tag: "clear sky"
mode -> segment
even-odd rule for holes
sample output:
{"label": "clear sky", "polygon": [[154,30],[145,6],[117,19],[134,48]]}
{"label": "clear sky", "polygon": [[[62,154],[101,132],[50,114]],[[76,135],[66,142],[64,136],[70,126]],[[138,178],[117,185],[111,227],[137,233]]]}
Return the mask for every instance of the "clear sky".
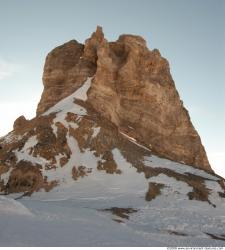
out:
{"label": "clear sky", "polygon": [[45,58],[48,52],[55,47],[73,38],[83,43],[95,29],[97,25],[102,25],[107,40],[116,40],[121,33],[129,33],[143,36],[146,40],[150,49],[158,48],[163,56],[169,60],[172,74],[181,97],[190,114],[193,123],[201,137],[212,166],[215,171],[225,177],[225,1],[221,0],[94,0],[40,0],[36,1],[24,0],[0,0],[0,135],[4,135],[12,129],[14,119],[23,113],[28,118],[32,118],[35,114],[36,107],[43,89],[41,77]]}

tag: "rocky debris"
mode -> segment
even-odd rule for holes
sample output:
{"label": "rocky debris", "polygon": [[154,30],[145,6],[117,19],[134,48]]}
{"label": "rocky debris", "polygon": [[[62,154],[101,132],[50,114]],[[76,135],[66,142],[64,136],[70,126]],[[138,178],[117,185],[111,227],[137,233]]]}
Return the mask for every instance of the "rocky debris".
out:
{"label": "rocky debris", "polygon": [[118,169],[118,167],[114,159],[113,158],[112,152],[111,151],[107,151],[103,154],[102,158],[103,160],[98,162],[98,164],[97,169],[100,170],[105,170],[107,174],[108,173],[111,174],[117,173],[115,174],[120,174],[122,173],[120,169]]}
{"label": "rocky debris", "polygon": [[173,235],[182,236],[188,236],[188,234],[181,232],[171,230],[167,230],[168,233]]}
{"label": "rocky debris", "polygon": [[211,233],[204,233],[207,235],[211,237],[212,239],[225,241],[225,235],[224,234],[220,235],[216,235]]}
{"label": "rocky debris", "polygon": [[[111,207],[113,208],[109,208],[103,209],[100,211],[111,212],[112,214],[124,219],[129,219],[129,214],[135,213],[139,211],[137,209],[129,208]],[[122,221],[117,221],[120,222]]]}
{"label": "rocky debris", "polygon": [[88,77],[94,76],[91,86],[88,92],[88,98],[87,102],[103,117],[112,122],[121,131],[131,136],[141,144],[150,149],[153,153],[172,160],[212,171],[210,166],[199,136],[192,124],[187,110],[185,109],[177,91],[171,75],[168,61],[162,57],[158,49],[150,50],[146,47],[146,42],[142,37],[133,35],[121,35],[117,41],[113,42],[108,42],[105,38],[101,27],[97,27],[97,30],[92,35],[83,45],[74,40],[58,47],[48,54],[45,64],[43,76],[44,90],[39,104],[37,110],[37,115],[41,114],[60,100],[69,95],[79,88]]}
{"label": "rocky debris", "polygon": [[[210,205],[215,206],[209,199],[210,190],[206,187],[205,182],[207,179],[200,176],[188,173],[182,174],[173,171],[165,168],[155,168],[147,167],[139,165],[138,171],[143,172],[144,172],[145,176],[147,179],[154,176],[159,176],[157,175],[163,174],[170,177],[173,177],[175,180],[184,182],[185,183],[189,186],[193,188],[193,191],[189,192],[187,195],[190,200],[195,200],[208,202]],[[146,195],[145,200],[150,201],[156,197],[161,194],[161,190],[164,186],[165,185],[154,183],[149,183],[149,189]],[[224,191],[225,191],[225,188],[221,187]],[[217,194],[221,196],[221,192]]]}
{"label": "rocky debris", "polygon": [[32,165],[28,162],[24,161],[20,161],[17,165],[17,167],[13,169],[10,175],[9,180],[5,188],[5,192],[6,194],[23,192],[31,195],[34,191],[37,191],[43,188],[47,191],[51,190],[53,187],[57,185],[57,182],[55,181],[48,183],[46,178],[43,178],[41,171],[40,172],[41,166],[39,165]]}
{"label": "rocky debris", "polygon": [[[209,198],[209,191],[205,184],[206,178],[185,172],[182,174],[166,168],[146,166],[143,158],[151,156],[151,152],[145,147],[119,131],[115,125],[107,119],[103,117],[88,104],[84,102],[79,102],[79,105],[87,110],[86,115],[81,116],[75,113],[63,111],[64,120],[55,113],[43,116],[39,116],[29,122],[29,130],[25,130],[18,137],[15,131],[0,140],[2,147],[0,154],[0,182],[1,191],[5,193],[14,192],[24,192],[30,194],[43,188],[47,190],[61,182],[59,178],[52,178],[51,173],[57,172],[58,169],[69,168],[72,163],[71,171],[66,170],[75,181],[81,178],[86,178],[93,173],[90,168],[100,171],[105,171],[106,174],[125,174],[121,170],[123,162],[119,165],[113,153],[113,149],[118,149],[126,161],[137,170],[137,174],[143,173],[147,182],[151,181],[151,177],[156,177],[162,174],[176,179],[173,180],[182,181],[194,189],[188,194],[188,198],[207,202],[211,204]],[[146,200],[150,201],[160,195],[160,189],[164,184],[157,184],[155,185],[149,185],[146,195]],[[96,168],[91,161],[87,166],[78,163],[82,156],[83,158],[87,152],[91,153],[93,158],[97,161]],[[216,175],[211,173],[209,177],[216,177],[218,183],[223,191],[225,191],[224,181]],[[28,163],[21,161],[21,155],[31,161]],[[77,142],[77,148],[69,143],[71,139]],[[46,183],[48,175],[54,182]],[[4,177],[7,173],[9,176],[9,180]],[[23,168],[21,169],[21,163]],[[159,192],[157,193],[157,187]]]}
{"label": "rocky debris", "polygon": [[4,165],[0,165],[0,176],[5,173],[8,172],[9,168],[9,166]]}
{"label": "rocky debris", "polygon": [[161,190],[164,186],[164,184],[162,184],[150,182],[149,184],[149,188],[147,192],[145,197],[146,201],[150,201],[154,199],[159,195],[161,194]]}
{"label": "rocky debris", "polygon": [[74,180],[78,180],[81,176],[83,179],[83,177],[88,175],[88,174],[92,172],[92,169],[91,168],[87,168],[84,166],[80,166],[77,168],[74,166],[72,169],[72,177]]}

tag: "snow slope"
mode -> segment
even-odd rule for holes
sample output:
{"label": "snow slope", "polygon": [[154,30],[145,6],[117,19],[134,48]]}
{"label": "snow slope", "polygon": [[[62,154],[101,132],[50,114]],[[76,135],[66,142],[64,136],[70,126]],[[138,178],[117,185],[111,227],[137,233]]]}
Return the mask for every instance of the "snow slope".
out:
{"label": "snow slope", "polygon": [[[21,194],[15,194],[5,197],[0,197],[0,246],[6,246],[209,246],[225,246],[225,204],[224,199],[213,193],[215,208],[205,202],[189,200],[186,195],[192,188],[185,183],[162,174],[146,180],[143,173],[139,173],[123,157],[118,149],[113,149],[113,156],[122,171],[122,175],[110,175],[96,169],[87,177],[79,179],[75,182],[67,179],[67,184],[58,186],[48,193],[44,192],[38,192],[29,197],[20,198]],[[161,183],[166,185],[161,194],[148,203],[144,198],[148,182]],[[129,220],[104,210],[112,207],[137,209],[135,213],[129,214]],[[88,152],[80,156],[80,161],[93,162]],[[210,189],[214,184],[215,191],[221,191],[214,180],[208,180],[207,184]],[[157,164],[165,165],[168,161],[158,158]],[[212,239],[210,234],[220,238],[220,240]],[[11,198],[19,198],[15,201]]]}
{"label": "snow slope", "polygon": [[[139,143],[133,138],[119,130],[122,137],[144,153],[137,160],[138,164],[143,163],[146,168],[161,171],[146,178],[145,173],[126,159],[121,148],[114,146],[109,153],[122,174],[109,174],[98,169],[98,161],[106,161],[102,155],[97,155],[94,149],[86,148],[80,148],[79,143],[68,131],[65,138],[71,153],[70,158],[62,168],[59,161],[65,155],[60,153],[55,156],[57,167],[47,170],[44,166],[49,163],[46,159],[39,156],[33,156],[32,152],[38,141],[37,136],[31,136],[21,148],[14,151],[18,161],[23,159],[33,164],[37,163],[44,167],[41,169],[43,176],[48,176],[48,181],[57,180],[60,184],[49,192],[41,190],[27,197],[22,194],[12,194],[5,196],[0,196],[0,246],[149,246],[225,246],[225,199],[219,194],[224,193],[223,187],[225,181],[215,175],[193,167],[163,159],[151,154],[150,150]],[[81,88],[68,97],[62,100],[42,115],[46,116],[55,112],[55,116],[51,127],[57,139],[57,123],[61,123],[67,129],[78,129],[82,120],[87,113],[85,108],[73,102],[75,98],[86,102],[88,89],[90,88],[91,78],[88,78]],[[191,181],[196,177],[209,193],[208,200],[190,200],[188,194],[195,191]],[[92,171],[74,181],[71,174],[75,163],[79,166],[84,166]],[[159,185],[160,190],[149,202],[145,198],[150,184]],[[94,124],[90,140],[95,140],[102,132],[102,128]],[[68,122],[65,117],[69,111],[78,117],[75,122]],[[5,140],[9,141],[20,139],[9,133]],[[1,175],[1,180],[8,181],[10,171]],[[186,181],[188,177],[190,182]]]}
{"label": "snow slope", "polygon": [[[168,186],[159,196],[150,202],[144,200],[147,182],[142,174],[137,174],[135,169],[127,163],[118,150],[114,150],[113,154],[118,164],[122,167],[123,175],[108,175],[97,170],[89,176],[67,185],[57,187],[48,193],[44,192],[38,192],[29,197],[23,197],[15,201],[11,198],[20,197],[20,193],[0,198],[0,246],[7,246],[209,246],[225,246],[225,241],[212,239],[207,233],[220,237],[224,236],[225,214],[225,204],[221,197],[217,202],[216,209],[204,202],[188,200],[185,194],[190,191],[190,187],[169,177],[161,175],[152,178],[153,182],[164,183]],[[135,213],[129,214],[129,219],[123,218],[104,210],[113,207],[137,209]]]}

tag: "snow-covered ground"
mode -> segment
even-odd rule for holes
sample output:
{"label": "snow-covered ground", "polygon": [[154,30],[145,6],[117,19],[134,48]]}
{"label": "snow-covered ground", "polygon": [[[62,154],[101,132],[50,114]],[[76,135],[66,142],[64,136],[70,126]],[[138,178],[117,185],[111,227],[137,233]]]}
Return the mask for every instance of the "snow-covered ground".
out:
{"label": "snow-covered ground", "polygon": [[[121,174],[108,174],[97,169],[98,161],[104,161],[101,155],[97,157],[95,153],[88,148],[80,150],[76,139],[67,132],[66,138],[71,155],[67,163],[61,168],[60,159],[65,155],[61,154],[56,155],[56,169],[47,170],[43,167],[42,172],[43,176],[47,176],[49,181],[57,180],[60,184],[49,192],[41,191],[33,193],[31,197],[26,197],[21,194],[12,194],[5,196],[0,196],[0,246],[145,246],[225,246],[225,200],[217,192],[224,193],[218,182],[219,177],[196,168],[154,156],[149,151],[149,156],[145,155],[142,160],[145,166],[160,169],[168,169],[176,175],[198,176],[209,190],[209,202],[205,201],[189,200],[188,194],[194,190],[188,183],[167,175],[165,171],[146,179],[144,173],[140,172],[125,159],[119,148],[115,147],[111,152],[114,160]],[[65,120],[68,111],[78,115],[80,121],[88,113],[84,107],[74,103],[74,99],[86,100],[91,81],[89,77],[82,87],[69,96],[59,102],[42,115],[56,114],[51,127],[57,138],[57,122],[62,123],[68,130],[71,126],[74,130],[79,127],[79,121],[71,122]],[[33,163],[37,163],[43,166],[48,163],[47,159],[32,156],[32,148],[38,143],[37,136],[32,136],[27,140],[22,149],[13,151],[17,157],[18,161],[23,159]],[[150,201],[144,200],[149,187],[149,183],[159,184],[163,185],[159,195]],[[84,166],[92,170],[85,177],[74,180],[71,173],[75,162],[77,166]],[[123,136],[138,147],[144,148],[148,153],[149,149],[138,143],[135,139],[120,131]],[[92,140],[101,132],[100,126],[93,126]],[[128,214],[114,213],[109,210],[114,211],[119,208],[135,212]],[[5,140],[9,141],[20,139],[9,133]],[[10,172],[1,175],[1,179],[7,182]]]}
{"label": "snow-covered ground", "polygon": [[[143,173],[138,173],[123,157],[118,149],[113,149],[113,156],[122,171],[120,175],[107,174],[96,169],[89,175],[76,181],[69,181],[69,185],[60,185],[48,193],[44,192],[38,192],[29,197],[19,198],[22,194],[14,194],[4,197],[0,195],[0,246],[208,246],[225,246],[225,237],[223,237],[225,230],[225,202],[218,196],[215,201],[217,206],[215,208],[206,202],[188,200],[186,194],[191,191],[191,187],[184,183],[162,174],[146,180]],[[162,183],[166,185],[161,194],[148,203],[144,198],[148,186],[148,182]],[[138,211],[129,215],[129,219],[123,218],[104,210],[112,207],[127,208],[132,208]],[[214,180],[206,182],[209,188],[215,188],[215,191],[221,191]],[[220,237],[220,240],[213,239],[207,233]]]}

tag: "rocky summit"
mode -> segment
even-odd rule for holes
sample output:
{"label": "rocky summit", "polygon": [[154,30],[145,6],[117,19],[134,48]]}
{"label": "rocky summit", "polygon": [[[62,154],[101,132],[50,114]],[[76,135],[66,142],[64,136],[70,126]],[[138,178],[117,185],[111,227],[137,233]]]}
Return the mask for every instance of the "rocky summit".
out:
{"label": "rocky summit", "polygon": [[40,116],[52,106],[81,87],[88,77],[92,78],[90,88],[87,93],[87,98],[86,102],[100,115],[116,126],[118,130],[125,133],[133,138],[156,154],[169,159],[180,162],[211,171],[207,157],[199,136],[192,124],[187,110],[185,109],[177,91],[170,73],[169,65],[166,59],[161,56],[159,51],[155,49],[151,51],[147,48],[145,40],[139,36],[129,35],[121,35],[116,42],[109,42],[105,39],[101,28],[99,26],[96,31],[92,34],[91,38],[87,39],[84,45],[74,40],[56,48],[48,55],[45,63],[43,76],[44,90],[39,104],[37,110],[37,115]]}
{"label": "rocky summit", "polygon": [[[72,40],[52,50],[47,56],[44,68],[43,78],[44,90],[37,108],[37,116],[31,120],[26,120],[25,116],[20,116],[14,123],[14,130],[0,140],[0,160],[1,190],[7,193],[28,191],[32,193],[42,188],[49,190],[58,185],[64,174],[69,172],[74,181],[91,173],[93,168],[113,174],[121,174],[120,166],[116,163],[112,152],[115,148],[119,149],[128,162],[148,176],[156,173],[146,163],[144,158],[153,154],[160,157],[201,169],[213,174],[199,136],[192,124],[187,110],[185,109],[173,82],[167,60],[161,56],[158,50],[149,50],[146,45],[146,41],[140,36],[128,35],[121,35],[116,42],[108,42],[105,38],[101,27],[97,27],[96,31],[86,40],[84,45]],[[53,170],[57,173],[54,177],[49,175]],[[86,159],[82,154],[87,154]]]}
{"label": "rocky summit", "polygon": [[171,76],[168,61],[160,55],[159,50],[149,50],[144,39],[133,35],[121,35],[117,41],[109,42],[105,39],[101,26],[82,44],[72,40],[54,49],[47,56],[44,68],[43,78],[44,90],[37,108],[37,116],[29,121],[22,115],[14,121],[13,131],[0,139],[0,216],[0,227],[4,229],[4,233],[0,234],[0,245],[41,246],[189,246],[224,246],[225,190],[225,181],[211,169],[205,151],[198,134],[191,122],[188,112],[184,107]]}

